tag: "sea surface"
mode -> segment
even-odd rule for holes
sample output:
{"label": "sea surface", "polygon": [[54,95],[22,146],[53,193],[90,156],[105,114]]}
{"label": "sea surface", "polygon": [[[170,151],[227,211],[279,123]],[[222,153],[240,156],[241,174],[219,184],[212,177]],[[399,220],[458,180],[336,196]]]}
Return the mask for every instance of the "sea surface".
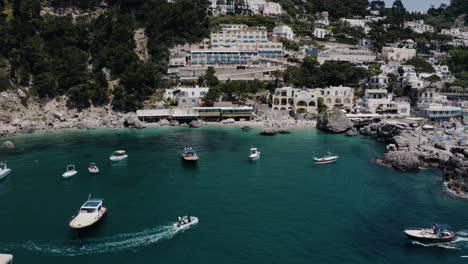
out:
{"label": "sea surface", "polygon": [[[258,130],[244,132],[237,128],[206,127],[197,129],[183,128],[153,128],[141,130],[118,130],[72,131],[32,135],[22,135],[10,138],[16,145],[16,149],[0,152],[0,160],[6,160],[14,172],[0,182],[0,252],[15,254],[15,263],[91,263],[166,263],[293,263],[370,263],[467,263],[468,247],[468,201],[450,196],[442,190],[440,172],[433,170],[422,170],[416,173],[404,173],[372,164],[372,158],[383,153],[386,146],[369,138],[322,134],[314,129],[294,130],[291,134],[268,137],[258,136]],[[409,242],[402,232],[405,227],[429,225],[434,222],[450,223],[460,236],[455,242],[430,246]],[[89,231],[77,233],[69,229],[68,222],[89,195],[104,198],[109,213],[101,223]],[[179,215],[197,215],[200,224],[178,233],[171,227]],[[184,163],[179,155],[185,146],[195,147],[201,159],[196,165]],[[312,158],[328,151],[340,156],[337,163],[325,165],[313,165]],[[108,158],[116,149],[125,149],[129,155],[129,160],[111,163]],[[67,164],[75,164],[80,173],[69,179],[61,178]],[[259,148],[262,158],[254,163],[248,160],[249,148],[253,146]],[[102,172],[98,175],[89,175],[86,168],[90,162],[96,162]]]}

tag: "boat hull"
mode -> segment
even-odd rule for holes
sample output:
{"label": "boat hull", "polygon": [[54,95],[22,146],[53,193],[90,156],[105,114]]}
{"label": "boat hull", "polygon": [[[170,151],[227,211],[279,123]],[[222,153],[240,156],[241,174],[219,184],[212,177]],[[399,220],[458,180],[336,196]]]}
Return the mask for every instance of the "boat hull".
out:
{"label": "boat hull", "polygon": [[99,169],[96,168],[96,169],[89,168],[88,171],[90,172],[88,173],[95,174],[99,173]]}
{"label": "boat hull", "polygon": [[94,226],[102,220],[102,218],[106,215],[107,211],[107,208],[103,207],[102,207],[99,213],[99,214],[98,218],[94,221],[86,224],[82,224],[78,223],[75,221],[76,217],[75,217],[70,221],[69,226],[71,228],[75,230],[83,230]]}
{"label": "boat hull", "polygon": [[117,157],[111,156],[109,159],[112,161],[120,161],[125,159],[129,157],[126,155],[125,156],[121,156]]}
{"label": "boat hull", "polygon": [[256,155],[251,155],[249,156],[250,160],[254,161],[259,159],[260,158],[260,154]]}
{"label": "boat hull", "polygon": [[439,237],[435,236],[426,236],[418,235],[418,231],[421,231],[419,230],[405,230],[404,232],[406,235],[408,239],[424,243],[439,243],[450,242],[454,240],[456,236],[454,232],[449,232],[448,236]]}
{"label": "boat hull", "polygon": [[197,155],[193,156],[186,156],[182,155],[182,159],[186,161],[193,162],[194,162],[198,161],[198,157]]}
{"label": "boat hull", "polygon": [[174,223],[173,226],[176,231],[177,231],[181,230],[186,229],[194,225],[198,224],[198,218],[196,217],[191,217],[191,222],[186,224],[180,225],[177,224],[179,223]]}
{"label": "boat hull", "polygon": [[12,169],[7,169],[3,170],[0,174],[0,180],[4,178],[10,174],[11,170]]}
{"label": "boat hull", "polygon": [[65,178],[69,178],[77,174],[77,171],[68,171],[70,172],[66,172],[62,174],[62,177]]}

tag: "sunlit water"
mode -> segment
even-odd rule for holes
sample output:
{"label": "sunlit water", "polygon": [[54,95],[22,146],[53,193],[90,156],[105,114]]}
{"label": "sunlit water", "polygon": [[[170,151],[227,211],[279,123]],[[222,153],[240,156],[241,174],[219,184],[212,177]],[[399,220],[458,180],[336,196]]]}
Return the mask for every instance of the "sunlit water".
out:
{"label": "sunlit water", "polygon": [[[440,174],[433,170],[422,170],[417,173],[402,173],[373,164],[371,159],[383,153],[385,146],[371,139],[360,137],[348,138],[341,135],[328,135],[312,130],[297,130],[291,134],[272,137],[260,137],[257,131],[243,132],[237,128],[163,128],[165,129],[76,131],[12,137],[17,149],[0,152],[0,160],[6,160],[14,172],[0,182],[0,252],[15,254],[15,263],[272,263],[463,263],[468,255],[468,201],[451,197],[442,191]],[[104,198],[109,213],[102,222],[92,230],[78,234],[68,229],[68,222],[90,194]],[[426,226],[433,222],[441,222],[453,225],[459,236],[455,242],[428,246],[408,241],[401,231],[408,226]],[[172,225],[179,215],[197,215],[200,224],[176,233]],[[328,151],[341,156],[336,164],[313,166],[312,157]],[[197,165],[182,163],[180,153],[184,146],[193,146],[201,157]],[[115,149],[125,149],[130,156],[127,161],[112,163],[107,158]],[[61,178],[67,164],[75,164],[80,173],[69,179]],[[260,160],[252,162],[247,158],[251,146],[258,147],[262,154]],[[89,175],[86,168],[90,162],[96,162],[102,172],[98,175]]]}

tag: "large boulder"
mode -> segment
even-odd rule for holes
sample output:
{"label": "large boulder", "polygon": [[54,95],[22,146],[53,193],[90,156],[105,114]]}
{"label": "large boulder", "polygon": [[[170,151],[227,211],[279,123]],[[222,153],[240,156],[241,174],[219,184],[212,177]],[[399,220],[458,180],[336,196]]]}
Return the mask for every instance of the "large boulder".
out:
{"label": "large boulder", "polygon": [[162,119],[158,122],[160,126],[165,126],[170,125],[170,122],[166,119]]}
{"label": "large boulder", "polygon": [[398,170],[405,171],[412,171],[416,170],[421,166],[421,162],[420,162],[418,153],[414,152],[398,151],[393,151],[386,153],[383,158],[383,162],[387,165],[388,165]]}
{"label": "large boulder", "polygon": [[353,128],[349,130],[344,134],[349,137],[353,137],[359,135],[359,131],[354,127]]}
{"label": "large boulder", "polygon": [[128,114],[124,122],[124,126],[130,128],[135,128],[140,129],[145,127],[144,123],[137,118],[136,114]]}
{"label": "large boulder", "polygon": [[317,123],[316,127],[320,130],[327,133],[341,133],[345,132],[353,127],[353,123],[349,119],[343,112],[336,110],[332,110],[326,112],[319,115],[317,119]]}
{"label": "large boulder", "polygon": [[235,123],[235,119],[231,118],[229,118],[221,121],[223,125],[224,124],[228,124]]}
{"label": "large boulder", "polygon": [[268,136],[272,136],[277,134],[278,133],[276,129],[272,128],[267,128],[263,129],[260,133],[260,135]]}
{"label": "large boulder", "polygon": [[1,144],[1,148],[6,149],[10,149],[15,148],[15,145],[10,141],[6,141]]}
{"label": "large boulder", "polygon": [[200,120],[192,120],[189,124],[189,126],[193,128],[197,128],[201,126],[202,125],[202,121]]}

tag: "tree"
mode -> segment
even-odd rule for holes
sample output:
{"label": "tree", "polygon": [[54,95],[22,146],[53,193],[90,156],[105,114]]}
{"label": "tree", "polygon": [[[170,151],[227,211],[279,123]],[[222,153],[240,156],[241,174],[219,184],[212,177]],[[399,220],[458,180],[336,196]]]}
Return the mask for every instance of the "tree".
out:
{"label": "tree", "polygon": [[406,65],[410,65],[414,66],[416,73],[418,73],[418,74],[422,72],[429,73],[435,72],[435,70],[431,64],[422,58],[414,57],[406,62]]}
{"label": "tree", "polygon": [[328,107],[325,103],[324,105],[324,101],[322,97],[319,97],[317,100],[317,108],[319,113],[325,112],[328,108]]}
{"label": "tree", "polygon": [[219,81],[217,77],[215,75],[216,72],[214,68],[214,67],[209,66],[204,76],[204,78],[208,87],[214,87],[218,85],[219,85]]}
{"label": "tree", "polygon": [[393,4],[391,9],[389,10],[387,18],[390,24],[398,28],[402,28],[405,20],[406,20],[407,16],[407,12],[401,0],[395,0]]}
{"label": "tree", "polygon": [[434,74],[424,79],[430,83],[429,85],[431,88],[433,83],[441,81],[441,78],[435,74]]}

